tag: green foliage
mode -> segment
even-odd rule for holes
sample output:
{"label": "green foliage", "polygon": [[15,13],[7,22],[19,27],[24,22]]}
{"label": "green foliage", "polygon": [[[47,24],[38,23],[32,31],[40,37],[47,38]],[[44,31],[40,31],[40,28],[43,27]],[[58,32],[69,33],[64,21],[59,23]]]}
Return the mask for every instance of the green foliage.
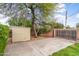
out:
{"label": "green foliage", "polygon": [[40,26],[39,30],[38,35],[44,33],[49,32],[51,29],[52,28],[48,25],[43,25],[41,26]]}
{"label": "green foliage", "polygon": [[3,55],[4,53],[4,52],[6,45],[9,34],[9,30],[8,26],[0,24],[0,55]]}
{"label": "green foliage", "polygon": [[49,15],[51,11],[54,11],[56,7],[57,4],[55,3],[44,3],[42,4],[37,4],[37,5],[43,13],[43,17],[44,15],[45,17]]}
{"label": "green foliage", "polygon": [[66,29],[70,29],[72,28],[68,25],[67,24]]}
{"label": "green foliage", "polygon": [[9,25],[14,26],[19,26],[28,27],[32,27],[32,25],[31,21],[24,18],[12,18],[8,21]]}
{"label": "green foliage", "polygon": [[64,28],[64,25],[60,23],[54,22],[56,21],[50,21],[52,22],[44,23],[41,25],[40,26],[38,34],[40,34],[52,31],[54,29],[58,29],[56,28],[60,29]]}
{"label": "green foliage", "polygon": [[46,24],[52,27],[50,28],[51,30],[55,28],[59,28],[60,29],[64,27],[64,25],[55,21],[52,21]]}
{"label": "green foliage", "polygon": [[60,29],[64,28],[64,25],[60,23],[55,23],[54,28],[59,28]]}
{"label": "green foliage", "polygon": [[[3,14],[16,18],[19,18],[19,19],[9,20],[9,24],[13,26],[18,26],[31,27],[32,25],[32,29],[34,30],[32,30],[35,34],[35,36],[37,36],[36,33],[37,34],[35,29],[34,31],[35,28],[34,27],[36,20],[40,20],[39,24],[41,22],[40,18],[43,20],[47,18],[49,15],[54,15],[54,13],[53,13],[55,9],[57,4],[55,3],[28,3],[30,4],[26,3],[22,3],[16,4],[10,3],[4,4],[6,3],[2,4],[1,3],[0,8],[2,10],[0,10],[2,14]],[[26,16],[27,14],[32,15],[31,18],[32,23],[29,23],[31,22],[26,20],[20,19],[21,16],[22,17],[26,17],[26,18],[29,16]],[[39,14],[37,14],[37,12],[34,11],[37,9],[39,9],[38,13],[39,12]],[[15,13],[15,11],[16,11],[16,12]],[[52,13],[53,14],[51,14],[51,13]],[[41,15],[42,16],[40,16],[40,15]],[[45,30],[45,29],[44,28],[44,30]],[[46,31],[47,31],[47,30],[46,29]],[[19,16],[19,17],[18,17],[18,16]]]}
{"label": "green foliage", "polygon": [[77,29],[79,29],[79,23],[77,23],[76,26]]}

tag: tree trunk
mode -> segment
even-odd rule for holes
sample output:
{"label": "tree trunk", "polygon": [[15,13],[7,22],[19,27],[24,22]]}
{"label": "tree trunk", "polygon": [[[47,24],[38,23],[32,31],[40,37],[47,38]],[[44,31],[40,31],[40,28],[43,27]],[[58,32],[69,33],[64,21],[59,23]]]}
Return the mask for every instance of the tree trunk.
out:
{"label": "tree trunk", "polygon": [[31,7],[32,19],[32,30],[31,28],[32,32],[32,36],[33,34],[36,38],[37,36],[37,34],[35,26],[35,15],[33,5]]}

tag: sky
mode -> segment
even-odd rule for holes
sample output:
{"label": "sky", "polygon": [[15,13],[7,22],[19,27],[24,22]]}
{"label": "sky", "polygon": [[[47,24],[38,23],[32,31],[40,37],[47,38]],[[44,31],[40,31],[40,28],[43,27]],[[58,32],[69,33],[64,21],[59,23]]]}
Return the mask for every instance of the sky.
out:
{"label": "sky", "polygon": [[56,11],[60,13],[55,14],[57,15],[54,16],[57,18],[58,22],[65,24],[65,19],[66,15],[65,14],[67,10],[67,25],[70,25],[71,27],[75,27],[77,22],[78,24],[79,22],[79,2],[78,4],[76,3],[67,3],[61,4],[61,3],[57,6],[60,8]]}
{"label": "sky", "polygon": [[9,17],[4,17],[4,15],[0,14],[0,23],[3,24],[8,25],[7,20],[8,22]]}
{"label": "sky", "polygon": [[[79,3],[59,3],[57,7],[57,8],[56,12],[55,17],[57,20],[59,22],[63,24],[65,24],[65,17],[66,17],[65,13],[67,10],[67,25],[71,25],[69,26],[74,27],[77,25],[75,24],[79,22]],[[8,19],[8,17],[3,17],[2,13],[1,15],[0,13],[0,21],[2,24],[6,24],[6,22]]]}

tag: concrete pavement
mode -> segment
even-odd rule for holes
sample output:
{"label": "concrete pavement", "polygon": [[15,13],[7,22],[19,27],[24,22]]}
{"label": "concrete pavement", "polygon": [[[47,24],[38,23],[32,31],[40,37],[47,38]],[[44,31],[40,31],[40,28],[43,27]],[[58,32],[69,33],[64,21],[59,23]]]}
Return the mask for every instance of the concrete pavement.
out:
{"label": "concrete pavement", "polygon": [[66,39],[56,38],[43,38],[40,40],[35,40],[27,42],[22,42],[10,44],[8,44],[5,50],[5,56],[47,56],[51,54],[64,48],[75,43],[75,41]]}

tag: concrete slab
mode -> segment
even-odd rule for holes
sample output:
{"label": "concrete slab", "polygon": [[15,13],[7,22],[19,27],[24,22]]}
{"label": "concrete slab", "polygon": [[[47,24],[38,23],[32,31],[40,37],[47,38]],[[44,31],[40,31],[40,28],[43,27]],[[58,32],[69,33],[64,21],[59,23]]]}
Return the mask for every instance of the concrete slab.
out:
{"label": "concrete slab", "polygon": [[66,39],[56,38],[42,38],[44,39],[39,40],[41,39],[37,40],[26,42],[15,43],[7,45],[5,52],[5,55],[8,56],[46,56],[50,55],[50,54],[60,50],[66,47],[75,43],[75,41]]}

